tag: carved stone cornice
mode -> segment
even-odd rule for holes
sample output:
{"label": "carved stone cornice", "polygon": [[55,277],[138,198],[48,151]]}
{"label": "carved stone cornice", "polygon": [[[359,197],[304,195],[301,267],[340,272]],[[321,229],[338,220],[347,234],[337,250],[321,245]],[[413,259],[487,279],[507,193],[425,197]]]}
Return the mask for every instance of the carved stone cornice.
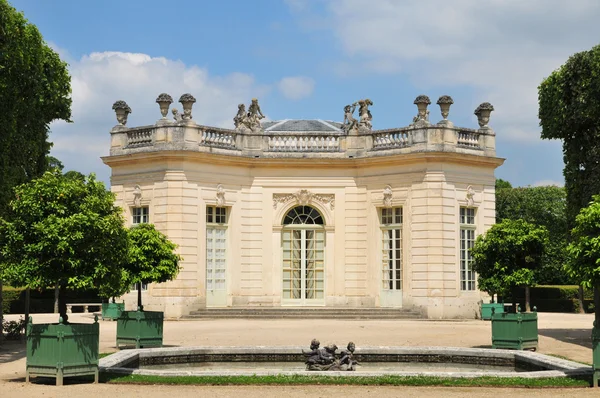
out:
{"label": "carved stone cornice", "polygon": [[305,189],[301,189],[294,193],[282,194],[277,193],[273,194],[273,208],[277,209],[278,204],[282,204],[294,200],[300,205],[310,205],[314,201],[320,202],[325,205],[329,204],[331,210],[334,210],[335,206],[335,194],[315,194]]}

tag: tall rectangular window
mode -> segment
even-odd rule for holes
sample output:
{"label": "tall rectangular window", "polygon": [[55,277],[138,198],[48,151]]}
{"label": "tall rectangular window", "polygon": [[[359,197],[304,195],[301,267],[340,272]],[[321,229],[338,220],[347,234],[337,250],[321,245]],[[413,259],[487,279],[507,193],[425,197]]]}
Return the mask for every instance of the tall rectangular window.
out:
{"label": "tall rectangular window", "polygon": [[402,207],[395,207],[391,208],[381,208],[380,221],[382,233],[382,288],[385,290],[402,290]]}
{"label": "tall rectangular window", "polygon": [[136,207],[132,208],[132,224],[136,224],[147,223],[149,222],[149,209],[146,205],[146,207]]}
{"label": "tall rectangular window", "polygon": [[476,276],[472,267],[473,259],[470,250],[473,247],[475,240],[476,227],[475,222],[475,208],[460,207],[460,212],[459,218],[460,226],[460,278],[461,290],[465,291],[476,290]]}
{"label": "tall rectangular window", "polygon": [[226,250],[227,244],[227,208],[223,207],[207,206],[206,211],[206,263],[206,290],[226,290],[226,268],[227,254]]}
{"label": "tall rectangular window", "polygon": [[[145,207],[136,207],[132,208],[132,225],[142,224],[143,223],[149,223],[149,209],[146,205]],[[148,284],[142,282],[142,291],[148,291]],[[137,291],[137,284],[132,284],[130,287],[130,291]]]}

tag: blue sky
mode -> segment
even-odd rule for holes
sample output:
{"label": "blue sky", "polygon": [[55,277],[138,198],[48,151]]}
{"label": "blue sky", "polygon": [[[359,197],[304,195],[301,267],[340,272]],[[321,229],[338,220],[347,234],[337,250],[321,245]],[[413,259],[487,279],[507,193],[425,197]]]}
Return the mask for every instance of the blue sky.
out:
{"label": "blue sky", "polygon": [[598,44],[600,36],[600,3],[596,0],[488,0],[420,1],[308,0],[204,1],[104,0],[100,2],[73,0],[11,0],[11,4],[37,25],[46,41],[69,63],[73,81],[73,124],[53,123],[50,139],[55,143],[53,155],[64,161],[66,168],[95,174],[108,183],[110,171],[98,158],[109,153],[109,131],[116,123],[111,106],[116,99],[125,99],[133,110],[127,126],[154,124],[160,115],[154,98],[163,91],[176,98],[189,91],[199,100],[194,106],[194,118],[198,123],[230,128],[239,103],[248,103],[252,97],[259,97],[262,109],[269,119],[312,118],[342,121],[344,105],[362,98],[371,98],[374,129],[408,126],[417,111],[413,101],[418,94],[426,94],[432,99],[431,120],[441,119],[435,100],[445,93],[455,98],[449,117],[457,126],[477,127],[473,111],[480,102],[490,101],[495,107],[490,124],[497,133],[497,154],[507,160],[495,175],[518,185],[563,184],[561,142],[541,141],[537,109],[537,85],[572,54]]}

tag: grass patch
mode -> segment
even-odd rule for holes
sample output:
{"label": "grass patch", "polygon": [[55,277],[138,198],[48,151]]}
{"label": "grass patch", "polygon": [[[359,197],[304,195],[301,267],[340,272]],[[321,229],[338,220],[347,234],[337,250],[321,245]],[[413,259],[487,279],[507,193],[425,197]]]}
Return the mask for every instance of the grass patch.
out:
{"label": "grass patch", "polygon": [[114,352],[110,352],[108,353],[99,353],[99,359],[106,357],[110,355],[114,354]]}
{"label": "grass patch", "polygon": [[125,384],[155,384],[178,385],[359,385],[366,386],[377,385],[400,386],[441,386],[464,387],[526,387],[530,388],[589,387],[591,384],[590,380],[567,378],[546,378],[534,379],[515,377],[508,378],[494,377],[460,378],[451,378],[424,376],[405,376],[349,377],[293,375],[257,376],[166,376],[132,375],[101,374],[101,380],[106,383]]}

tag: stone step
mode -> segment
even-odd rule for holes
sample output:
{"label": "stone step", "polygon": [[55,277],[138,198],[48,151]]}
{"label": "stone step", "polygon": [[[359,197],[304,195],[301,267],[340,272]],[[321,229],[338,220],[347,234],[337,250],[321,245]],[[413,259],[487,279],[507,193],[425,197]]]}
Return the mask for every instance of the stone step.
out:
{"label": "stone step", "polygon": [[416,319],[423,318],[420,312],[407,309],[369,308],[312,308],[252,307],[246,307],[242,308],[207,308],[191,312],[186,318],[194,319],[201,318],[241,318],[264,319],[391,319]]}

